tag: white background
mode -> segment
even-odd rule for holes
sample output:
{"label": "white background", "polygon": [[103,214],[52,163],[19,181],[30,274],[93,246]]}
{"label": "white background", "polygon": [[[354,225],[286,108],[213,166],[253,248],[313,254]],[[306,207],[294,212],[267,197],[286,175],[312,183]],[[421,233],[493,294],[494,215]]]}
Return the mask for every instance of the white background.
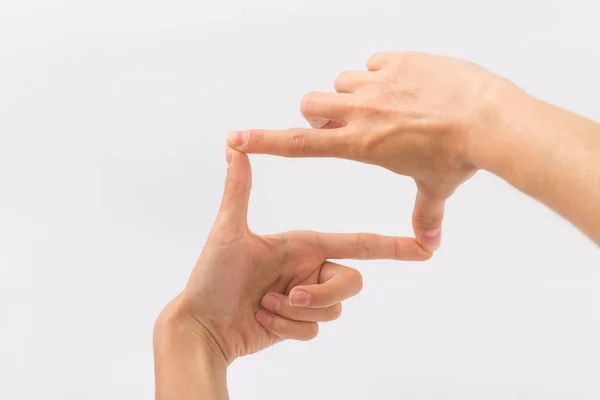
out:
{"label": "white background", "polygon": [[[216,214],[225,172],[224,137],[232,129],[304,126],[298,106],[304,92],[330,89],[337,74],[346,69],[362,69],[369,54],[382,50],[419,50],[467,58],[509,78],[539,97],[599,121],[600,5],[597,1],[507,1],[445,0],[414,1],[228,0],[223,1],[75,0],[0,0],[0,399],[147,399],[153,397],[152,325],[158,312],[184,285]],[[318,339],[309,343],[285,343],[234,363],[228,378],[232,399],[599,399],[600,391],[600,255],[596,246],[558,216],[487,173],[480,173],[460,189],[448,204],[442,249],[426,264],[394,262],[350,262],[364,274],[363,294],[347,302],[341,320],[323,325]],[[260,234],[296,229],[411,235],[410,218],[415,190],[411,180],[374,167],[336,160],[294,160],[252,156],[255,185],[251,202],[251,227]]]}

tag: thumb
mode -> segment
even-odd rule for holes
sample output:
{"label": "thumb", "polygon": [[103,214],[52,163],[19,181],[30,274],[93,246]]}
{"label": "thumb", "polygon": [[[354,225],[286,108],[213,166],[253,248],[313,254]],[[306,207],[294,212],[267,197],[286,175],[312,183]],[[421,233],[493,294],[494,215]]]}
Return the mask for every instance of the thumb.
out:
{"label": "thumb", "polygon": [[429,197],[418,189],[412,219],[413,227],[417,240],[425,250],[432,252],[439,248],[441,241],[441,230],[445,203],[445,199]]}
{"label": "thumb", "polygon": [[226,156],[228,167],[223,195],[217,220],[220,230],[235,234],[242,233],[247,227],[247,213],[252,181],[251,167],[248,157],[245,153],[240,153],[226,145]]}

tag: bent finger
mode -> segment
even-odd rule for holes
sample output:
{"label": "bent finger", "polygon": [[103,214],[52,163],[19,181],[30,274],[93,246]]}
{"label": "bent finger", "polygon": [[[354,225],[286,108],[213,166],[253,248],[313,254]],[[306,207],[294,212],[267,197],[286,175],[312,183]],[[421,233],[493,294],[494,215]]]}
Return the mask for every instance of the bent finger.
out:
{"label": "bent finger", "polygon": [[268,330],[277,336],[283,339],[289,339],[305,341],[314,339],[318,334],[318,324],[315,322],[311,322],[293,321],[270,312],[266,310],[260,310],[256,315],[256,320]]}
{"label": "bent finger", "polygon": [[325,309],[333,306],[359,293],[362,289],[363,282],[362,276],[357,270],[338,264],[330,262],[325,262],[321,269],[319,279],[320,284],[306,285],[300,285],[293,288],[290,293],[290,305],[298,307],[305,307]]}
{"label": "bent finger", "polygon": [[305,95],[301,102],[301,113],[305,119],[318,118],[341,121],[345,121],[345,119],[351,111],[349,104],[351,98],[346,94],[319,92],[312,92]]}
{"label": "bent finger", "polygon": [[362,289],[363,282],[362,276],[357,270],[338,264],[330,262],[325,262],[321,269],[319,277],[319,284],[307,285],[301,285],[294,287],[290,293],[290,305],[297,306],[317,308],[328,308],[358,294]]}
{"label": "bent finger", "polygon": [[342,304],[338,303],[324,308],[310,308],[294,306],[290,305],[290,297],[280,293],[272,292],[264,296],[261,303],[264,308],[282,317],[292,320],[310,322],[327,322],[335,320],[341,315],[342,309]]}
{"label": "bent finger", "polygon": [[378,71],[384,68],[390,61],[393,57],[394,53],[392,52],[378,52],[369,57],[367,61],[367,67],[369,71]]}
{"label": "bent finger", "polygon": [[362,86],[363,86],[374,81],[373,73],[364,71],[345,71],[338,75],[338,76],[334,82],[334,87],[337,93],[353,93]]}

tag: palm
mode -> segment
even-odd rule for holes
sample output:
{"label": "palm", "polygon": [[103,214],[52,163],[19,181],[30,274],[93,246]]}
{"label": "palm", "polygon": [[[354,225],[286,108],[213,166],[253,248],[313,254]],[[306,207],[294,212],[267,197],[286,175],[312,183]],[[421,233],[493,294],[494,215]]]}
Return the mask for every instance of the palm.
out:
{"label": "palm", "polygon": [[326,260],[325,255],[318,245],[318,235],[313,232],[294,232],[269,236],[259,236],[249,232],[244,237],[224,246],[205,249],[199,259],[190,281],[195,293],[203,293],[203,297],[216,293],[225,294],[223,302],[215,303],[199,300],[197,308],[193,311],[196,319],[202,319],[204,315],[218,315],[218,320],[204,322],[205,326],[217,340],[222,342],[219,338],[227,338],[227,343],[219,343],[227,358],[230,359],[254,353],[281,341],[279,337],[268,331],[256,320],[255,315],[261,308],[261,299],[265,293],[272,292],[288,295],[293,287],[300,285],[311,285],[319,283],[320,268]]}

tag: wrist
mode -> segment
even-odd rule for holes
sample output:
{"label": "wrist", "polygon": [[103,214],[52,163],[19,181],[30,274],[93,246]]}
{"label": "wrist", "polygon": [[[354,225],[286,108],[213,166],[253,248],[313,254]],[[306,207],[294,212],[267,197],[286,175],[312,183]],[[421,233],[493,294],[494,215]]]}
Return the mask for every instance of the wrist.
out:
{"label": "wrist", "polygon": [[168,350],[174,347],[183,348],[200,357],[205,361],[215,368],[226,370],[228,363],[219,345],[210,332],[196,319],[189,312],[182,297],[180,295],[169,303],[160,313],[155,323],[154,328],[153,340],[155,351]]}
{"label": "wrist", "polygon": [[518,136],[521,134],[519,126],[524,115],[530,115],[535,99],[513,83],[501,77],[496,77],[490,83],[484,86],[480,94],[481,106],[480,118],[466,131],[467,143],[465,157],[468,163],[476,167],[501,176],[504,169],[514,167],[513,151],[520,140]]}
{"label": "wrist", "polygon": [[153,341],[155,366],[156,400],[182,400],[202,398],[219,399],[228,399],[226,379],[228,365],[220,350],[208,332],[188,313],[180,298],[176,298],[161,312],[155,324]]}

